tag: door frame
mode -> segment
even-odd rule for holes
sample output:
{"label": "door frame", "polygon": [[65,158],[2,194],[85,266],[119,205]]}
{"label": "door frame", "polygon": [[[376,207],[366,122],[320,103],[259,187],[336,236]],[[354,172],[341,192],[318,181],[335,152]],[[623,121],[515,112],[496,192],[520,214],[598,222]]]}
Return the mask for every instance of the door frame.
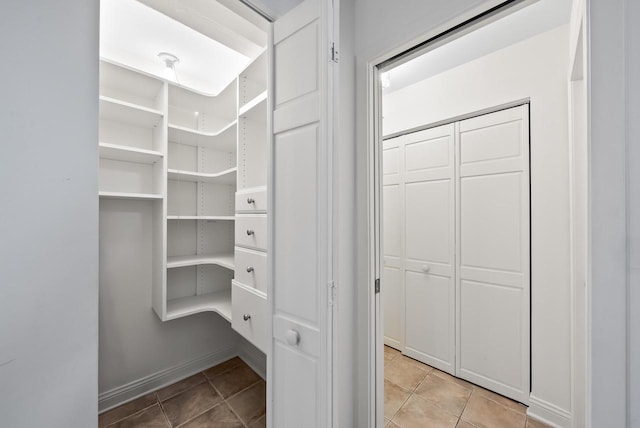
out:
{"label": "door frame", "polygon": [[383,258],[381,235],[382,156],[383,133],[382,128],[382,106],[381,75],[385,70],[399,65],[490,23],[505,15],[532,4],[537,0],[490,0],[480,7],[471,10],[447,22],[431,31],[417,37],[371,60],[366,63],[366,120],[367,131],[366,135],[367,147],[366,151],[367,203],[367,270],[368,374],[368,418],[370,427],[384,427],[384,337],[381,313],[382,305],[378,286],[382,274]]}

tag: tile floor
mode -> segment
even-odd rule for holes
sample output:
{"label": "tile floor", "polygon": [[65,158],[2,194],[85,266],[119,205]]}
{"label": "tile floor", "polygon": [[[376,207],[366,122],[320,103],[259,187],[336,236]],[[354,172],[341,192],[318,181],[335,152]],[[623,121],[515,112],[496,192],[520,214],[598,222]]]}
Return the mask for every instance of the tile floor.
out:
{"label": "tile floor", "polygon": [[548,426],[526,417],[526,406],[462,380],[405,356],[395,349],[385,346],[385,384],[384,388],[385,400],[384,414],[386,427],[391,428],[501,428],[542,428]]}
{"label": "tile floor", "polygon": [[127,403],[100,415],[99,428],[172,428],[176,427],[193,428],[257,428],[266,426],[266,383],[239,358],[236,357],[181,381]]}

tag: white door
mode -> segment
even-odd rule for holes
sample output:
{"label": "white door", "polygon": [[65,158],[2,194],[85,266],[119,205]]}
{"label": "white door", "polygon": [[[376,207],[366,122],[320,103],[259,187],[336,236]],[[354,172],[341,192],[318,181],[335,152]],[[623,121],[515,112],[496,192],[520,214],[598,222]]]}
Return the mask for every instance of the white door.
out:
{"label": "white door", "polygon": [[330,215],[331,211],[330,163],[331,143],[329,124],[331,101],[329,42],[332,14],[330,3],[324,0],[306,0],[275,22],[273,35],[274,81],[273,152],[273,194],[269,211],[272,222],[272,291],[269,295],[272,309],[272,340],[270,345],[268,391],[270,409],[268,425],[275,428],[331,427],[331,316],[329,300],[331,273]]}
{"label": "white door", "polygon": [[458,150],[459,168],[458,191],[460,208],[458,212],[459,263],[457,268],[458,320],[457,372],[458,376],[524,403],[528,403],[530,360],[530,251],[529,146],[528,105],[464,120],[458,124]]}
{"label": "white door", "polygon": [[444,371],[453,374],[455,369],[455,212],[455,189],[454,124],[437,127],[403,136],[404,158],[403,166],[404,184],[404,208],[405,266],[404,275],[405,291],[405,344],[403,352],[407,355]]}
{"label": "white door", "polygon": [[383,265],[381,281],[381,287],[383,306],[384,344],[402,351],[404,345],[404,288],[403,284],[404,252],[403,220],[404,216],[403,203],[404,198],[403,193],[404,185],[402,176],[404,151],[401,137],[383,141],[383,193],[382,197],[383,209]]}

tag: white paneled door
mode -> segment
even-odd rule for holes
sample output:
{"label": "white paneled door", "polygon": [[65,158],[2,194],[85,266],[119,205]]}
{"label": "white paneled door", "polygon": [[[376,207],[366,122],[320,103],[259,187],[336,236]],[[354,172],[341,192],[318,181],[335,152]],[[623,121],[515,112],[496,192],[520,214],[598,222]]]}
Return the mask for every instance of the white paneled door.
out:
{"label": "white paneled door", "polygon": [[331,241],[330,216],[331,210],[330,175],[331,136],[329,129],[331,94],[330,77],[331,63],[328,56],[329,36],[327,29],[331,28],[331,3],[324,0],[306,0],[275,22],[273,35],[274,81],[273,146],[273,194],[270,207],[272,223],[272,290],[269,294],[272,313],[272,340],[269,348],[268,411],[268,426],[278,428],[331,427],[331,286]]}
{"label": "white paneled door", "polygon": [[385,140],[383,147],[383,244],[384,266],[382,280],[385,343],[420,361],[524,403],[528,403],[530,362],[530,233],[528,104]]}
{"label": "white paneled door", "polygon": [[462,121],[458,125],[458,147],[459,167],[458,194],[460,206],[458,213],[458,240],[459,251],[457,275],[458,312],[457,335],[457,370],[458,376],[524,403],[528,403],[530,385],[530,213],[528,104]]}
{"label": "white paneled door", "polygon": [[454,281],[455,261],[455,237],[454,125],[446,125],[403,136],[404,156],[403,170],[405,193],[404,206],[405,268],[404,272],[405,294],[405,354],[449,373],[454,373],[455,339],[455,285]]}

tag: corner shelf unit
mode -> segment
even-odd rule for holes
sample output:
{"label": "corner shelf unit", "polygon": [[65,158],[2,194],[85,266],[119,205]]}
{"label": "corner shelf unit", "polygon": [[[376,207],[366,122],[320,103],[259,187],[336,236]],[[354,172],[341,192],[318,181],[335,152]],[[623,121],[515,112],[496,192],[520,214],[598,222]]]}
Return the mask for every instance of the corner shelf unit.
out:
{"label": "corner shelf unit", "polygon": [[[100,199],[153,201],[153,273],[152,306],[159,318],[166,321],[202,312],[216,312],[235,326],[231,313],[247,309],[241,307],[233,308],[232,292],[236,266],[236,222],[238,218],[236,203],[237,195],[258,189],[258,199],[266,202],[267,128],[267,55],[266,50],[217,96],[206,96],[173,83],[106,60],[100,62]],[[245,250],[241,255],[244,270],[248,270]],[[262,271],[262,264],[255,267]]]}

